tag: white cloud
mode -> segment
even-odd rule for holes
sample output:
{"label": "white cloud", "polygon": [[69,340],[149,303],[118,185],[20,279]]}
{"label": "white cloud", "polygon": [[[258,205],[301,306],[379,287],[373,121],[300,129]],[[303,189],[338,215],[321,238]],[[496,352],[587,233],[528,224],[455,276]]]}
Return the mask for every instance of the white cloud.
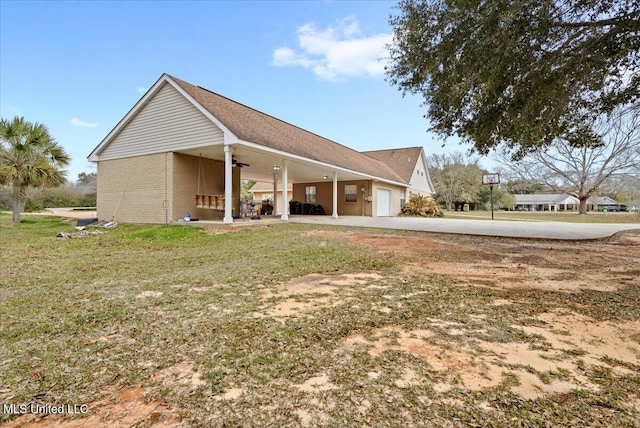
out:
{"label": "white cloud", "polygon": [[93,128],[99,126],[99,124],[97,123],[91,123],[85,122],[83,121],[78,118],[71,118],[70,123],[74,126],[78,127],[82,127]]}
{"label": "white cloud", "polygon": [[294,66],[301,66],[312,71],[320,78],[333,81],[340,80],[345,78],[364,75],[376,77],[384,74],[386,51],[385,46],[392,42],[392,34],[385,33],[363,37],[358,20],[354,17],[348,17],[338,21],[335,26],[331,26],[321,31],[312,23],[307,23],[297,29],[297,40],[300,50],[296,51],[288,47],[280,47],[273,52],[271,65],[279,67]]}
{"label": "white cloud", "polygon": [[149,88],[141,86],[140,85],[137,89],[137,92],[141,94],[142,94],[146,93]]}

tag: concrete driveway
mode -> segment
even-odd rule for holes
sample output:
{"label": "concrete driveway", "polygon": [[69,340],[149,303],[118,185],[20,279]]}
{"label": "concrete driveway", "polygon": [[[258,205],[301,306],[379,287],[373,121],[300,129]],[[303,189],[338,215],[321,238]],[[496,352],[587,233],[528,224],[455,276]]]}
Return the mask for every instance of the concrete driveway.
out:
{"label": "concrete driveway", "polygon": [[608,237],[620,231],[632,229],[640,229],[640,223],[630,224],[607,224],[552,222],[543,221],[539,222],[483,220],[467,220],[439,218],[389,217],[353,217],[347,216],[334,219],[329,216],[291,216],[288,221],[299,223],[363,227],[460,234],[523,238],[569,240],[577,240],[594,239]]}

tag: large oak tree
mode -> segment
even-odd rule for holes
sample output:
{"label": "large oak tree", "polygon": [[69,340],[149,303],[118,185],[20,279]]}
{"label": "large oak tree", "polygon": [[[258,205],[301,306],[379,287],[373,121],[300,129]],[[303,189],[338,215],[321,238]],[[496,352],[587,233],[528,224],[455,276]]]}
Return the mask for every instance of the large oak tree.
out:
{"label": "large oak tree", "polygon": [[[590,118],[609,113],[617,106],[628,104],[640,98],[640,2],[636,0],[401,0],[398,5],[399,13],[389,19],[394,31],[394,39],[390,47],[390,64],[387,68],[387,79],[404,93],[423,95],[432,130],[444,136],[457,135],[483,154],[502,143],[517,149],[513,153],[517,156],[552,143],[556,137],[571,138],[570,134],[589,134],[591,129],[579,127]],[[597,138],[582,140],[597,144]]]}
{"label": "large oak tree", "polygon": [[640,162],[640,108],[633,106],[629,107],[616,109],[611,115],[603,116],[590,125],[595,135],[599,135],[598,144],[589,146],[575,141],[558,138],[554,140],[546,150],[538,150],[527,154],[520,160],[514,161],[508,149],[504,147],[496,151],[494,158],[506,168],[503,172],[513,178],[541,182],[554,190],[572,195],[579,199],[579,214],[587,214],[587,199],[605,192],[608,180],[632,180],[638,184],[638,166]]}

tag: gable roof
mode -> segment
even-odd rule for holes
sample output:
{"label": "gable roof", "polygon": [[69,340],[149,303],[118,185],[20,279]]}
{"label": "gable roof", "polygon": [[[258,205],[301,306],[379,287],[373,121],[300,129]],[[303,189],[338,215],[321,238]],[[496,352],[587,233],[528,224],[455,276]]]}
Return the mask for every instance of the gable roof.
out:
{"label": "gable roof", "polygon": [[410,182],[414,172],[417,162],[421,155],[422,147],[412,147],[408,148],[402,148],[371,151],[367,151],[361,152],[384,163],[390,167],[406,182]]}
{"label": "gable roof", "polygon": [[590,203],[598,205],[620,205],[615,200],[609,197],[605,196],[596,196],[598,197],[591,198],[589,199],[589,203]]}
{"label": "gable roof", "polygon": [[373,176],[398,183],[409,184],[406,180],[387,164],[367,155],[293,125],[201,87],[193,85],[169,75],[165,75],[176,84],[203,108],[213,116],[241,141],[249,142],[273,149]]}

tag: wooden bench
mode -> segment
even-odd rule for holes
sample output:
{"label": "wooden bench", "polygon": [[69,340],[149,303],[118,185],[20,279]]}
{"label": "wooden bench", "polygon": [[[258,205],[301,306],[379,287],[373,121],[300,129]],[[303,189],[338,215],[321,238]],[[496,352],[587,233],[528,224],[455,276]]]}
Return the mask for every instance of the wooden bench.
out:
{"label": "wooden bench", "polygon": [[196,194],[195,198],[196,200],[196,208],[210,209],[219,210],[224,210],[224,199],[225,199],[223,195],[212,195]]}

